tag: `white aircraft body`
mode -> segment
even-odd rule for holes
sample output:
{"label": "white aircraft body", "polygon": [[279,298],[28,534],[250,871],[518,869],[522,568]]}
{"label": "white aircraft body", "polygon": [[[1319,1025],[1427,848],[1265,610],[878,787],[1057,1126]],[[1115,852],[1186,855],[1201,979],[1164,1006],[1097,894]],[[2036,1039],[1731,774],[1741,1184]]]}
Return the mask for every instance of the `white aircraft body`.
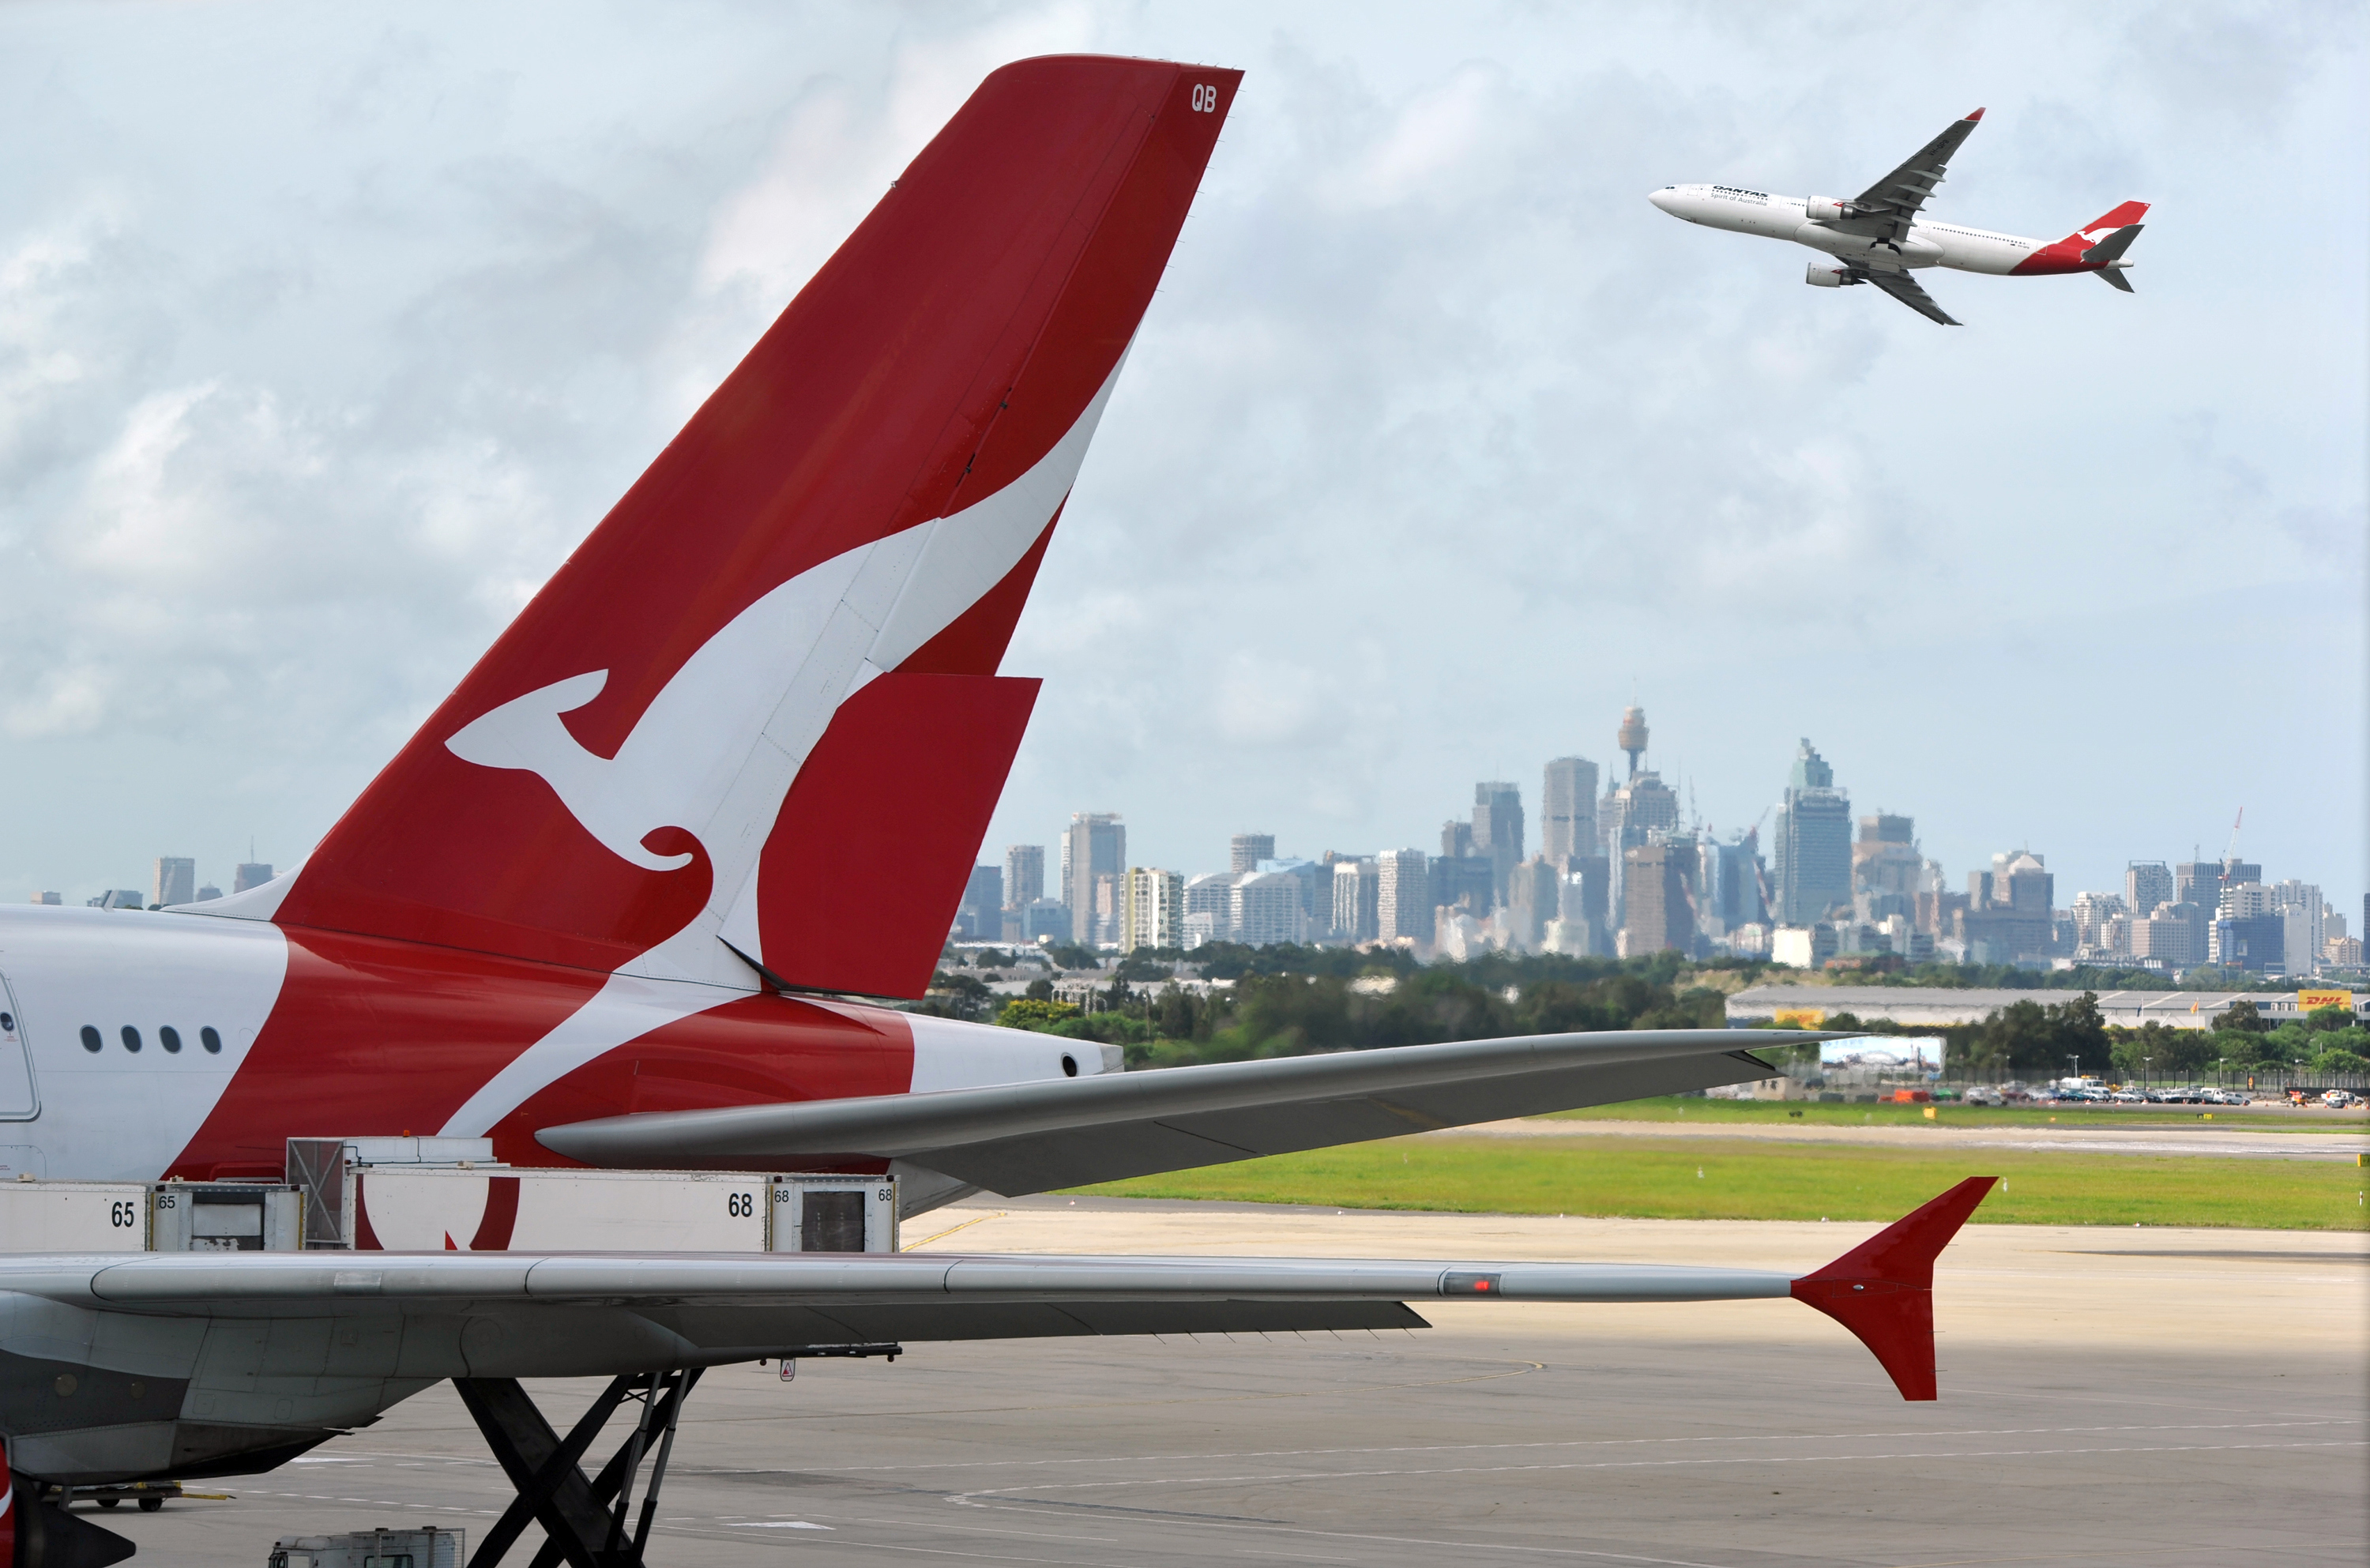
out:
{"label": "white aircraft body", "polygon": [[1694,224],[1801,244],[1834,259],[1809,264],[1805,282],[1816,287],[1843,287],[1869,282],[1939,324],[1960,325],[1939,306],[1912,274],[1914,271],[1936,267],[2002,276],[2039,276],[2090,271],[2122,292],[2132,293],[2125,253],[2139,234],[2149,204],[2129,200],[2061,239],[2052,241],[1931,221],[1917,215],[1944,175],[1948,161],[1983,117],[1980,108],[1946,130],[1916,155],[1854,200],[1788,196],[1735,185],[1697,184],[1666,186],[1648,198],[1659,209]]}

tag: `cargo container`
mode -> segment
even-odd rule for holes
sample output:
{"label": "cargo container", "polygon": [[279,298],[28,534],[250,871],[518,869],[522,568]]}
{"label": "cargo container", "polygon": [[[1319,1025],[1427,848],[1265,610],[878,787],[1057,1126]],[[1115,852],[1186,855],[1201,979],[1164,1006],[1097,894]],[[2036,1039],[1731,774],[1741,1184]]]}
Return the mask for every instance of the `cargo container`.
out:
{"label": "cargo container", "polygon": [[268,1568],[464,1568],[466,1531],[425,1527],[415,1529],[378,1529],[330,1536],[295,1536],[277,1540],[268,1560]]}
{"label": "cargo container", "polygon": [[150,1184],[138,1182],[40,1182],[22,1178],[0,1183],[0,1252],[104,1252],[145,1251],[149,1245]]}

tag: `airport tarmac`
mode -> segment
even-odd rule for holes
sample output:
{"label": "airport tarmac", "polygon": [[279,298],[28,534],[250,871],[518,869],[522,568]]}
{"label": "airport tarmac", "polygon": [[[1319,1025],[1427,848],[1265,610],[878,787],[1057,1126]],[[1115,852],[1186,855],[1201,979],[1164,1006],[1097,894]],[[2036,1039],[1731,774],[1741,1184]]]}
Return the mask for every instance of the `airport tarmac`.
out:
{"label": "airport tarmac", "polygon": [[[2370,1540],[2364,1478],[2370,1397],[2370,1242],[2356,1233],[1970,1227],[1939,1270],[1941,1401],[1907,1405],[1839,1326],[1787,1300],[1626,1308],[1426,1302],[1429,1332],[1234,1341],[1084,1340],[916,1345],[898,1363],[808,1362],[788,1385],[768,1367],[716,1368],[688,1406],[650,1561],[696,1568],[781,1561],[1043,1563],[1565,1562],[1612,1564],[2360,1563]],[[909,1222],[908,1243],[934,1251],[1291,1252],[1413,1257],[1558,1257],[1807,1268],[1849,1249],[1875,1226],[1455,1216],[1098,1199],[976,1200]],[[237,1498],[104,1516],[155,1562],[260,1565],[276,1535],[434,1521],[481,1534],[508,1494],[447,1386],[274,1473],[219,1483]],[[594,1383],[535,1385],[556,1423],[581,1409]]]}

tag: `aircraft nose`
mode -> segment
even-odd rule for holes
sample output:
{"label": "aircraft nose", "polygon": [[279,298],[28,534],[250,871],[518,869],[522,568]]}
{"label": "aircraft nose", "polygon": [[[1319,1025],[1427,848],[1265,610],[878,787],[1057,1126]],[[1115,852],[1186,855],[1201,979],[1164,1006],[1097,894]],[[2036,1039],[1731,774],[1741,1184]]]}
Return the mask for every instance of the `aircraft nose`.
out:
{"label": "aircraft nose", "polygon": [[1665,187],[1650,193],[1648,199],[1655,206],[1667,213],[1673,212],[1677,191],[1674,187]]}

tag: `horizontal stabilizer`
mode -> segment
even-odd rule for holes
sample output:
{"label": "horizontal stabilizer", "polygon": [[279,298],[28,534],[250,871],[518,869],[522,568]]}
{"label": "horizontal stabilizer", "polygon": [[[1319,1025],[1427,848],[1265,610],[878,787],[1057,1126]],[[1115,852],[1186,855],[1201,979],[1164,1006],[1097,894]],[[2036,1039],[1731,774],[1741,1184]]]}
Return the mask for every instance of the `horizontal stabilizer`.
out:
{"label": "horizontal stabilizer", "polygon": [[1964,1181],[1823,1269],[1794,1280],[1790,1294],[1844,1324],[1877,1356],[1906,1401],[1932,1401],[1938,1398],[1931,1301],[1932,1271],[1935,1258],[1997,1182],[1997,1178],[1979,1177]]}
{"label": "horizontal stabilizer", "polygon": [[559,1155],[602,1168],[811,1169],[829,1157],[886,1159],[946,1178],[943,1201],[968,1186],[1014,1195],[1776,1076],[1749,1049],[1801,1044],[1824,1034],[1757,1031],[1595,1032],[1394,1047],[918,1093],[627,1115],[543,1128],[536,1140]]}
{"label": "horizontal stabilizer", "polygon": [[2102,270],[2097,274],[2105,282],[2118,290],[2129,294],[2135,293],[2134,286],[2120,270],[2111,268]]}
{"label": "horizontal stabilizer", "polygon": [[2083,252],[2082,259],[2086,263],[2094,264],[2111,263],[2122,257],[2146,226],[2139,224],[2132,224],[2116,229]]}

